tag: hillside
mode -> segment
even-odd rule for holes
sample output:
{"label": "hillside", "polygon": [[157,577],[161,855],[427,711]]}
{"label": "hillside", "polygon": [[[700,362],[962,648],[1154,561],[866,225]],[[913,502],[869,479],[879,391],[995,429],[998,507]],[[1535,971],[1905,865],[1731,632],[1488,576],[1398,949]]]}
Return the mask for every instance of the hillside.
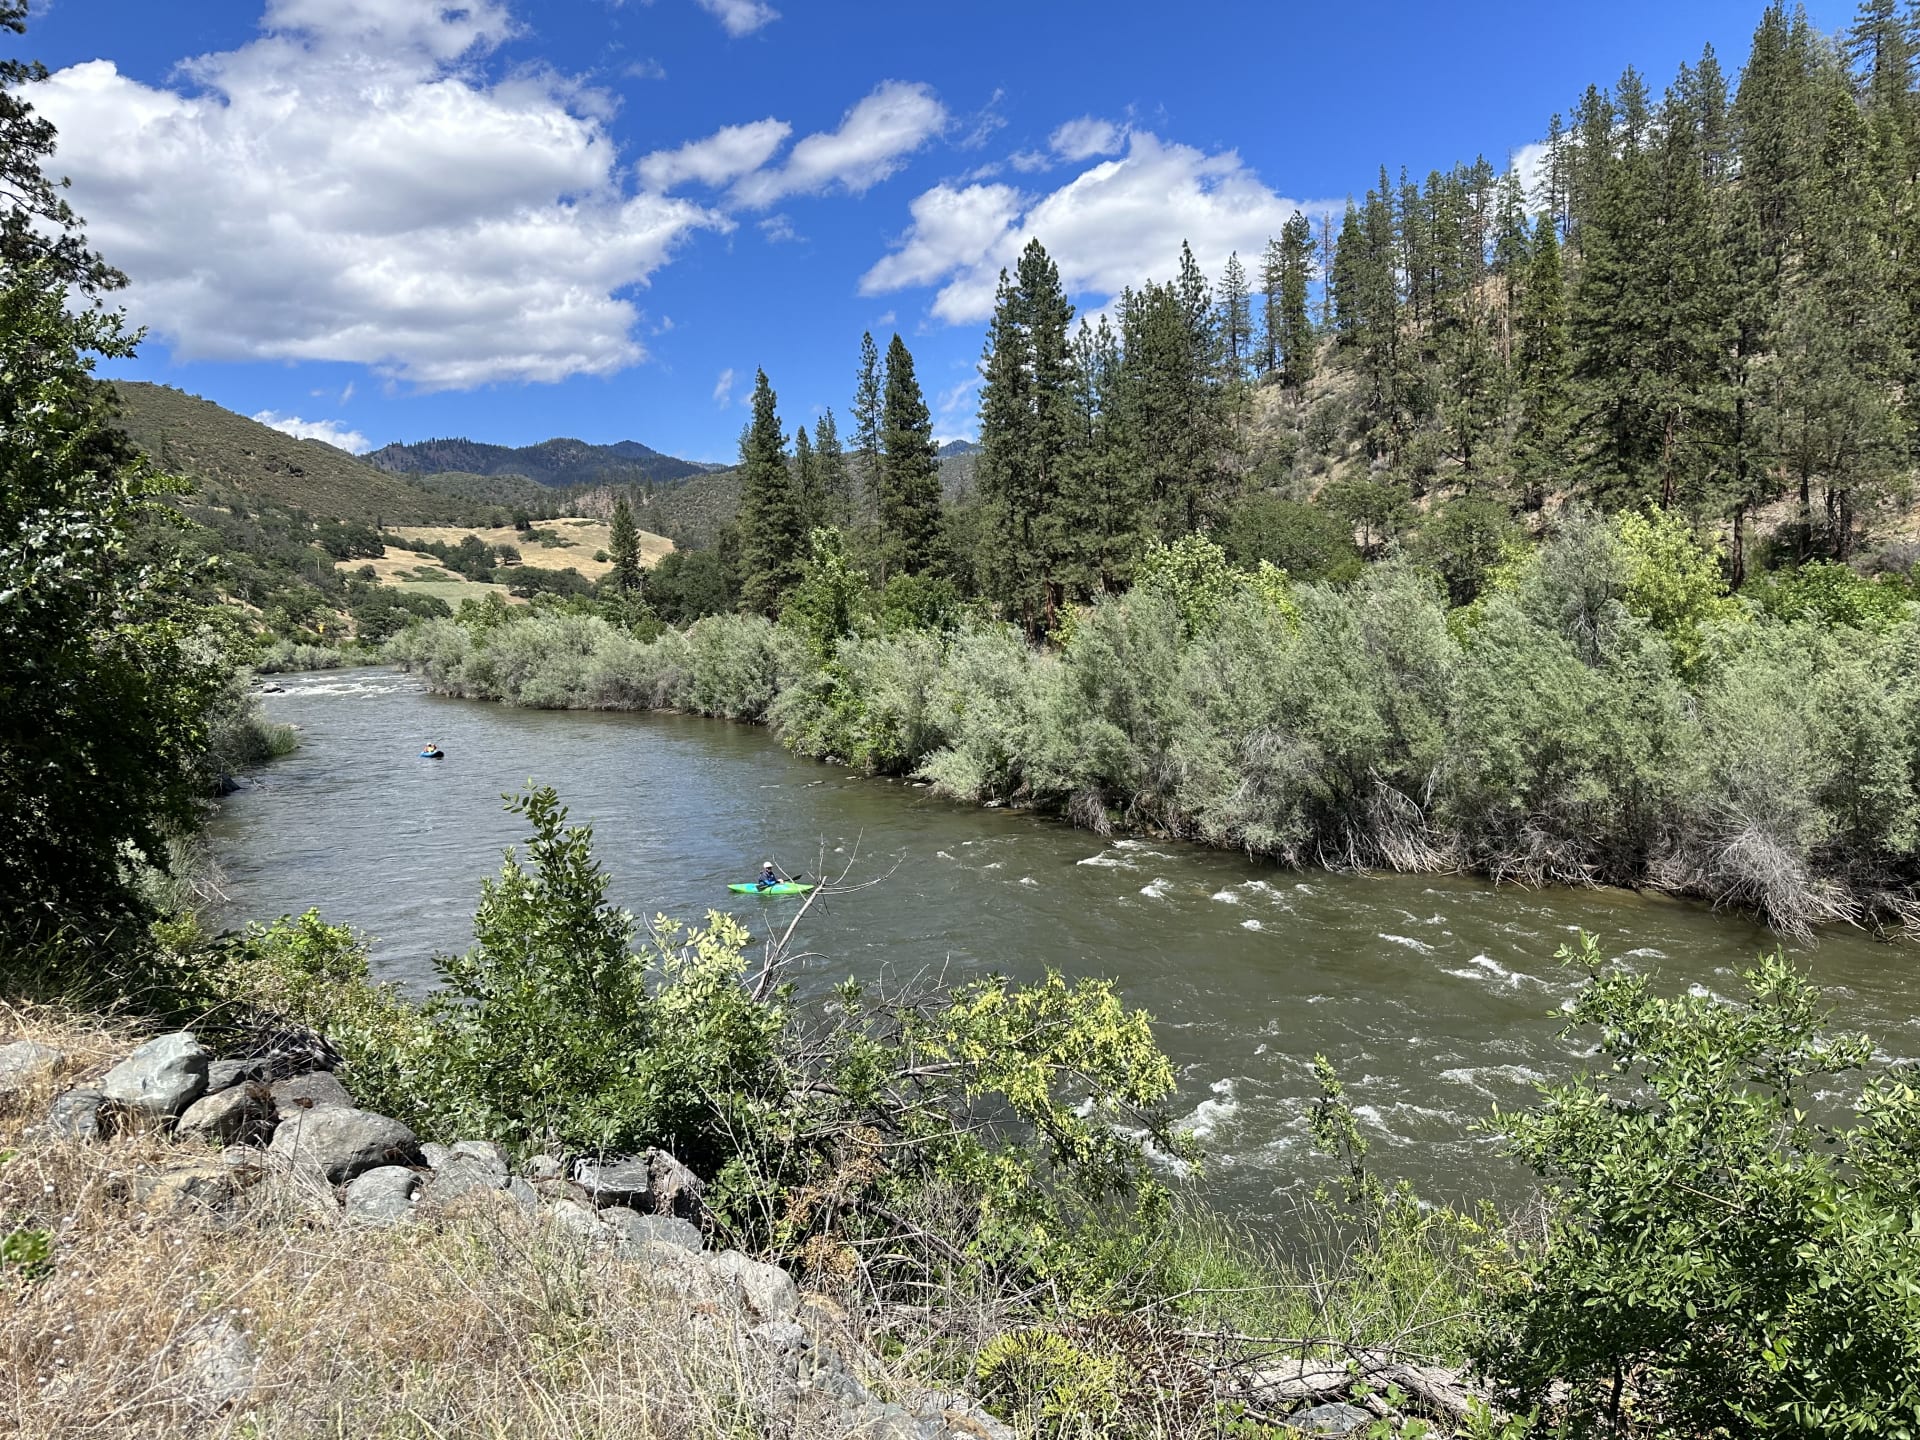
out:
{"label": "hillside", "polygon": [[665,455],[637,442],[623,441],[610,445],[593,445],[571,438],[555,438],[533,446],[513,447],[453,438],[384,446],[366,458],[373,465],[397,475],[460,472],[482,476],[522,476],[546,486],[563,488],[604,485],[668,485],[724,468]]}
{"label": "hillside", "polygon": [[304,511],[315,517],[358,523],[456,523],[475,518],[475,499],[428,487],[377,468],[321,441],[296,439],[214,403],[172,387],[143,382],[122,381],[111,384],[121,407],[120,423],[137,445],[164,469],[193,480],[205,498],[219,504],[237,496],[254,506],[269,504]]}

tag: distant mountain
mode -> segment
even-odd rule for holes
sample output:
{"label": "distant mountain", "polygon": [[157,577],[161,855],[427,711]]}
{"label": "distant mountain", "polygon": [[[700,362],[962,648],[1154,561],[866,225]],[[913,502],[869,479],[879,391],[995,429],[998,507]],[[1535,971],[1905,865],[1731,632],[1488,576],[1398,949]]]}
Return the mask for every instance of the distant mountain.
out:
{"label": "distant mountain", "polygon": [[402,475],[453,472],[494,476],[523,476],[550,487],[653,484],[670,485],[727,468],[668,456],[638,442],[624,441],[609,445],[593,445],[571,438],[556,438],[533,446],[511,447],[449,437],[408,444],[391,444],[370,453],[364,459],[384,470]]}
{"label": "distant mountain", "polygon": [[961,439],[957,439],[940,446],[937,453],[940,459],[976,454],[980,448],[977,443]]}
{"label": "distant mountain", "polygon": [[366,523],[408,524],[461,523],[482,500],[498,503],[510,497],[459,493],[452,485],[429,486],[378,468],[319,440],[297,439],[180,389],[146,382],[111,382],[120,407],[119,424],[162,469],[191,478],[201,499],[216,504],[279,505],[314,517]]}

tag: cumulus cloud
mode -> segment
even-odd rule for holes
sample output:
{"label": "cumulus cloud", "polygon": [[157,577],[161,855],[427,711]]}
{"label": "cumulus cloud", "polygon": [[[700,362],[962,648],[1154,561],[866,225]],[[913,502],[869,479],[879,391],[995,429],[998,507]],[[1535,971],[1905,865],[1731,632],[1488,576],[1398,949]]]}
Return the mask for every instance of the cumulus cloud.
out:
{"label": "cumulus cloud", "polygon": [[1277,196],[1232,151],[1211,154],[1137,130],[1128,135],[1126,155],[1094,165],[1050,193],[1031,198],[1005,185],[937,186],[911,202],[912,224],[895,248],[862,276],[861,291],[871,295],[919,285],[938,285],[932,313],[950,323],[978,322],[991,314],[999,269],[1010,265],[1030,239],[1038,238],[1053,256],[1069,294],[1110,298],[1126,286],[1173,273],[1182,241],[1190,242],[1197,260],[1210,276],[1218,274],[1232,250],[1246,257],[1257,254],[1297,208],[1315,215],[1331,207],[1326,202],[1302,203]]}
{"label": "cumulus cloud", "polygon": [[779,17],[779,12],[763,0],[697,0],[701,7],[718,19],[729,34],[736,37],[751,34]]}
{"label": "cumulus cloud", "polygon": [[645,357],[634,332],[641,317],[630,297],[693,232],[732,228],[723,213],[654,192],[629,193],[597,99],[565,77],[522,72],[490,83],[469,63],[514,33],[500,0],[268,0],[258,40],[189,62],[176,85],[148,86],[97,60],[58,71],[34,97],[61,135],[55,166],[75,177],[73,196],[95,243],[133,278],[128,307],[185,358],[354,361],[428,390],[616,371]]}
{"label": "cumulus cloud", "polygon": [[333,420],[307,421],[296,415],[287,415],[268,409],[256,413],[251,417],[259,423],[298,439],[318,440],[353,454],[362,454],[374,447],[365,435]]}
{"label": "cumulus cloud", "polygon": [[913,223],[900,247],[874,265],[862,279],[862,293],[875,294],[936,282],[956,269],[977,265],[998,251],[1021,212],[1022,198],[1016,189],[1006,184],[970,184],[958,188],[942,184],[914,199],[909,206]]}
{"label": "cumulus cloud", "polygon": [[651,189],[664,192],[690,180],[711,186],[724,185],[766,164],[792,132],[791,124],[770,117],[759,121],[727,126],[707,137],[687,143],[675,149],[652,152],[641,160],[636,169],[642,181]]}
{"label": "cumulus cloud", "polygon": [[1068,161],[1079,161],[1096,156],[1114,154],[1122,149],[1126,132],[1113,122],[1089,115],[1065,122],[1056,129],[1049,138],[1049,146],[1055,154]]}
{"label": "cumulus cloud", "polygon": [[750,208],[767,208],[788,195],[818,193],[836,187],[857,195],[897,172],[911,154],[944,129],[948,114],[929,86],[888,80],[848,111],[837,130],[809,134],[794,145],[783,166],[747,173],[734,185],[733,197]]}

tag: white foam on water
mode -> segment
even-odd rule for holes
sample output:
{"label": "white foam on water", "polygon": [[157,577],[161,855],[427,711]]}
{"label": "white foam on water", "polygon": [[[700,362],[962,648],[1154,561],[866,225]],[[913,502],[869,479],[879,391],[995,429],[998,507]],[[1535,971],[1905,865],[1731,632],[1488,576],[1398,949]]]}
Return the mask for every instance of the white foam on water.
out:
{"label": "white foam on water", "polygon": [[1490,1097],[1497,1093],[1482,1081],[1489,1079],[1496,1079],[1514,1086],[1536,1085],[1549,1078],[1542,1072],[1520,1064],[1491,1065],[1457,1067],[1440,1072],[1438,1078],[1449,1083],[1461,1084]]}
{"label": "white foam on water", "polygon": [[935,852],[937,858],[944,860],[951,861],[955,859],[953,855],[946,851],[942,850]]}
{"label": "white foam on water", "polygon": [[1651,947],[1641,947],[1623,952],[1622,958],[1640,958],[1663,959],[1668,958],[1667,953],[1657,948]]}
{"label": "white foam on water", "polygon": [[1121,839],[1114,842],[1113,848],[1126,852],[1134,852],[1146,857],[1157,858],[1170,858],[1166,853],[1148,849],[1147,842],[1131,839]]}
{"label": "white foam on water", "polygon": [[1304,882],[1296,882],[1293,888],[1296,892],[1311,896],[1317,893],[1313,887]]}
{"label": "white foam on water", "polygon": [[1212,1137],[1218,1125],[1232,1119],[1239,1111],[1240,1105],[1236,1095],[1236,1082],[1230,1077],[1213,1083],[1210,1087],[1215,1098],[1201,1101],[1180,1126],[1196,1139],[1206,1140]]}
{"label": "white foam on water", "polygon": [[1140,889],[1139,893],[1145,897],[1158,900],[1165,899],[1172,883],[1164,878],[1156,878]]}
{"label": "white foam on water", "polygon": [[1031,877],[1022,877],[1018,883],[1025,886],[1037,887],[1038,883]]}
{"label": "white foam on water", "polygon": [[1228,904],[1240,904],[1240,897],[1230,890],[1222,890],[1211,895],[1210,899],[1216,902]]}
{"label": "white foam on water", "polygon": [[1255,932],[1260,932],[1264,931],[1264,927],[1258,919],[1250,918],[1240,922],[1241,928]]}
{"label": "white foam on water", "polygon": [[1004,867],[1004,862],[999,862],[989,862],[980,867],[983,870],[997,870]]}
{"label": "white foam on water", "polygon": [[1076,862],[1079,865],[1106,868],[1135,868],[1128,860],[1111,856],[1104,851]]}
{"label": "white foam on water", "polygon": [[1536,977],[1509,970],[1485,954],[1475,954],[1467,963],[1475,969],[1450,969],[1444,972],[1453,977],[1473,980],[1483,983],[1500,983],[1515,989],[1523,982],[1545,984]]}
{"label": "white foam on water", "polygon": [[1382,940],[1414,950],[1419,953],[1426,954],[1434,954],[1434,946],[1414,938],[1384,933],[1377,936]]}

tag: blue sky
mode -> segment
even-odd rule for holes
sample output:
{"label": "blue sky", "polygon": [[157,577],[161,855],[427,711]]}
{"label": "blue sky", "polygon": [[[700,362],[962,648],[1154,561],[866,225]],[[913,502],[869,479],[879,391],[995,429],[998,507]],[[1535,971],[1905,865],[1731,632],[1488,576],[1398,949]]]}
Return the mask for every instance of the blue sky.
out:
{"label": "blue sky", "polygon": [[[731,461],[756,365],[770,373],[789,429],[832,406],[844,422],[862,330],[905,336],[944,438],[972,433],[972,385],[994,273],[1030,234],[1049,245],[1084,311],[1099,310],[1123,284],[1168,273],[1184,236],[1212,270],[1236,247],[1247,261],[1294,207],[1318,208],[1365,189],[1382,163],[1422,173],[1482,154],[1504,165],[1586,86],[1635,65],[1659,88],[1709,41],[1731,72],[1743,60],[1760,0],[1614,0],[1604,3],[1269,3],[1198,6],[995,0],[957,5],[739,0],[251,0],[54,0],[12,46],[57,71],[35,99],[64,137],[57,161],[98,245],[134,279],[124,303],[151,332],[139,359],[115,372],[177,385],[237,410],[364,446],[454,434],[515,445],[568,434],[600,443],[629,437],[687,457]],[[1810,3],[1810,19],[1827,30],[1847,23],[1851,3]]]}

